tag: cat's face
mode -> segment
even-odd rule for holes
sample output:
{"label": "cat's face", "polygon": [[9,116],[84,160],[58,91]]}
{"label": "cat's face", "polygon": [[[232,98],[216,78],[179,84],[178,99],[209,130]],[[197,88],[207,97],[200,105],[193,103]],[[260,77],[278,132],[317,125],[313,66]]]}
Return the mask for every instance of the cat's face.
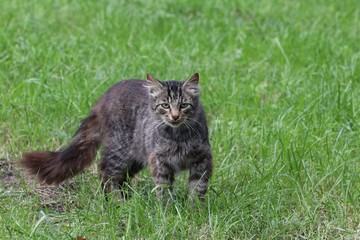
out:
{"label": "cat's face", "polygon": [[163,122],[172,127],[177,127],[181,125],[186,123],[193,115],[195,111],[198,104],[198,97],[200,90],[198,84],[199,79],[199,75],[195,72],[189,79],[184,82],[172,81],[161,82],[154,78],[148,74],[147,79],[149,91],[150,95],[154,101],[153,109],[157,115]]}

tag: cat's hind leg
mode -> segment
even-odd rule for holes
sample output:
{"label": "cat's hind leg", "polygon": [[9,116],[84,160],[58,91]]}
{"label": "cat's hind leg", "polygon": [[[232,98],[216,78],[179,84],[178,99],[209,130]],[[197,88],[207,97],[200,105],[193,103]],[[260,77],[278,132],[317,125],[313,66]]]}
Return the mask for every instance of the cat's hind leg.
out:
{"label": "cat's hind leg", "polygon": [[100,165],[100,172],[102,184],[102,188],[107,199],[109,193],[115,191],[119,193],[119,197],[123,199],[130,197],[129,189],[126,189],[129,184],[131,180],[143,167],[141,164],[139,164],[134,160],[126,156],[122,156],[122,154],[111,151],[104,151],[102,159]]}

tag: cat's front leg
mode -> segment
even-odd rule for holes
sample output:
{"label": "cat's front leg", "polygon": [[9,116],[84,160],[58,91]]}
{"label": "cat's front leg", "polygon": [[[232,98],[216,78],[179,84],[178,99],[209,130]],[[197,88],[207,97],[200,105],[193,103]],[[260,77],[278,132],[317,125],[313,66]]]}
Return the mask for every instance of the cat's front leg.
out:
{"label": "cat's front leg", "polygon": [[210,179],[212,174],[213,164],[211,154],[205,154],[206,156],[202,155],[198,155],[199,159],[193,163],[190,167],[189,178],[189,183],[190,199],[194,204],[198,199],[202,205],[203,203],[204,205],[205,195],[206,194],[208,187],[208,183]]}
{"label": "cat's front leg", "polygon": [[[155,154],[151,154],[149,158],[149,163],[151,172],[155,186],[156,194],[159,200],[164,200],[162,201],[167,202],[169,196],[167,195],[169,194],[171,195],[173,190],[174,174],[174,172],[172,168],[166,163],[165,159],[158,158]],[[167,196],[165,199],[165,195]]]}

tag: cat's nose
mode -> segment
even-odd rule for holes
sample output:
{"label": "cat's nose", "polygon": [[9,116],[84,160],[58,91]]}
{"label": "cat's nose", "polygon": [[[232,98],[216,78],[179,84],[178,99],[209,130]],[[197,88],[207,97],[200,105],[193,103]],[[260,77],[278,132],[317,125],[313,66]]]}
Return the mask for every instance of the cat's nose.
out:
{"label": "cat's nose", "polygon": [[179,119],[180,115],[171,115],[173,120],[175,121]]}

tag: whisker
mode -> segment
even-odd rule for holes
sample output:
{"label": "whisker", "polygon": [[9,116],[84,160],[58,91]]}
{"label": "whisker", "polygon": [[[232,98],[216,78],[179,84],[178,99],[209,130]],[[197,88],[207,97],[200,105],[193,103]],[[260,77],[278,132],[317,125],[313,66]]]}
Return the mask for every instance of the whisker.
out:
{"label": "whisker", "polygon": [[200,138],[201,138],[201,133],[202,131],[192,124],[192,122],[188,120],[185,120],[184,123],[190,132],[190,133],[194,133],[195,135],[196,136]]}

